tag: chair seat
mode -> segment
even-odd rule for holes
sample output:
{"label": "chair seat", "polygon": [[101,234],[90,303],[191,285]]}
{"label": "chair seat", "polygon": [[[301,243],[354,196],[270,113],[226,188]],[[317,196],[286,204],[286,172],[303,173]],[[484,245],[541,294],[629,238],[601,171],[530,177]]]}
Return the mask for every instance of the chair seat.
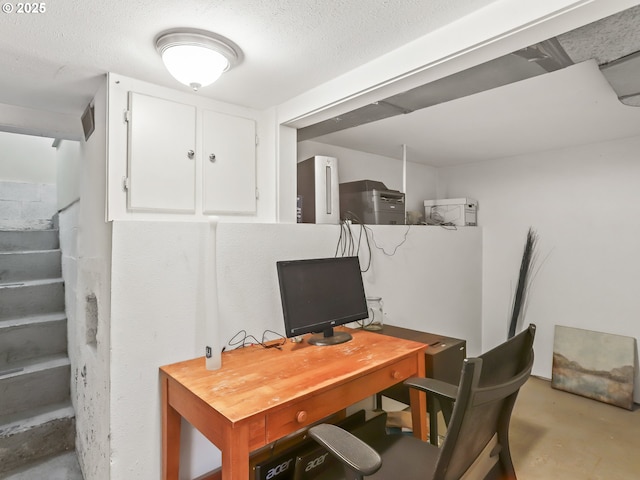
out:
{"label": "chair seat", "polygon": [[[432,478],[438,454],[438,448],[409,435],[400,434],[384,435],[368,443],[385,458],[379,471],[372,475],[366,479],[385,479],[394,478],[398,480],[423,480]],[[317,480],[339,480],[344,479],[344,470],[340,464],[335,464],[330,468],[314,479]]]}
{"label": "chair seat", "polygon": [[435,467],[439,449],[427,442],[422,441],[410,435],[388,435],[378,439],[372,444],[373,448],[383,455],[384,461],[380,470],[366,479],[385,478],[383,479],[395,478],[399,480],[423,480],[432,478]]}

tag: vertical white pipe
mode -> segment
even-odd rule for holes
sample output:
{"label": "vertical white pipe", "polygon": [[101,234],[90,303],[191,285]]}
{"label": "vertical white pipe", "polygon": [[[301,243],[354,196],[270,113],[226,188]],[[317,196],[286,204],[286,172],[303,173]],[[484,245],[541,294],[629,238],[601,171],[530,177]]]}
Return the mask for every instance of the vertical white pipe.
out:
{"label": "vertical white pipe", "polygon": [[221,368],[221,352],[223,343],[220,337],[217,280],[216,257],[216,238],[217,218],[210,217],[205,227],[205,232],[204,251],[202,257],[204,260],[204,287],[202,290],[204,306],[205,336],[205,361],[207,370],[215,370]]}
{"label": "vertical white pipe", "polygon": [[403,163],[402,168],[403,170],[402,191],[405,195],[405,217],[404,221],[406,224],[406,208],[407,202],[406,204],[407,197],[406,199],[407,189],[407,161],[406,148],[406,144],[402,144],[402,161]]}
{"label": "vertical white pipe", "polygon": [[402,156],[403,166],[402,164],[403,171],[402,188],[403,188],[402,192],[404,192],[406,197],[407,189],[407,165],[406,148],[406,144],[402,144]]}

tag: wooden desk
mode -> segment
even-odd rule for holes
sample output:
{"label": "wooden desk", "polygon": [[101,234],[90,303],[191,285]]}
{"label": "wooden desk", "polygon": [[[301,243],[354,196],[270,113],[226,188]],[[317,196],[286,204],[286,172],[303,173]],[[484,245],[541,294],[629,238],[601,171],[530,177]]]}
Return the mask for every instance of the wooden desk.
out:
{"label": "wooden desk", "polygon": [[[222,451],[222,480],[249,480],[249,456],[250,452],[324,418],[409,377],[425,375],[424,344],[358,330],[348,330],[354,337],[350,342],[333,346],[312,346],[305,342],[297,344],[288,341],[281,349],[254,346],[223,353],[221,370],[206,371],[204,357],[160,367],[162,398],[162,444],[163,480],[178,480],[181,416],[187,420]],[[426,441],[426,399],[424,394],[414,391],[411,399],[414,435]]]}
{"label": "wooden desk", "polygon": [[[382,329],[374,332],[399,338],[407,339],[426,344],[425,357],[425,376],[456,385],[459,383],[463,362],[466,357],[466,341],[459,339],[385,324]],[[446,425],[448,424],[452,411],[451,405],[441,405],[435,397],[429,397],[428,401],[429,425],[429,437],[432,444],[437,446],[439,442],[438,437],[438,412],[442,410]],[[399,384],[378,393],[376,397],[376,406],[382,406],[381,397],[384,396],[405,403],[409,403],[410,389]]]}

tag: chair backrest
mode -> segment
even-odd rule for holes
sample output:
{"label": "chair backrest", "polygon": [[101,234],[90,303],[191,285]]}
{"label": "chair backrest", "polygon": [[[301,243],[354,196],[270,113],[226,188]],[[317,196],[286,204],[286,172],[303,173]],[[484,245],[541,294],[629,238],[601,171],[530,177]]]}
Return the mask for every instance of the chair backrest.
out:
{"label": "chair backrest", "polygon": [[477,358],[469,358],[464,361],[461,378],[451,420],[447,429],[447,433],[439,454],[434,478],[446,480],[456,480],[470,478],[486,478],[490,472],[498,478],[515,478],[509,450],[508,433],[510,418],[519,389],[529,377],[533,363],[533,343],[535,335],[535,325],[530,325],[527,329]]}

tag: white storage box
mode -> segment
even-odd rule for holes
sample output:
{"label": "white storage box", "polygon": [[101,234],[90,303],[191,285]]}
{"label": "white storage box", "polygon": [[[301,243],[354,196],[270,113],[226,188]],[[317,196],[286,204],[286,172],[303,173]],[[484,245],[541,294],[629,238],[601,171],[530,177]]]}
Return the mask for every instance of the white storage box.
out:
{"label": "white storage box", "polygon": [[477,226],[477,201],[469,198],[454,198],[456,199],[424,200],[425,214],[425,219],[427,224],[438,225],[473,226]]}

